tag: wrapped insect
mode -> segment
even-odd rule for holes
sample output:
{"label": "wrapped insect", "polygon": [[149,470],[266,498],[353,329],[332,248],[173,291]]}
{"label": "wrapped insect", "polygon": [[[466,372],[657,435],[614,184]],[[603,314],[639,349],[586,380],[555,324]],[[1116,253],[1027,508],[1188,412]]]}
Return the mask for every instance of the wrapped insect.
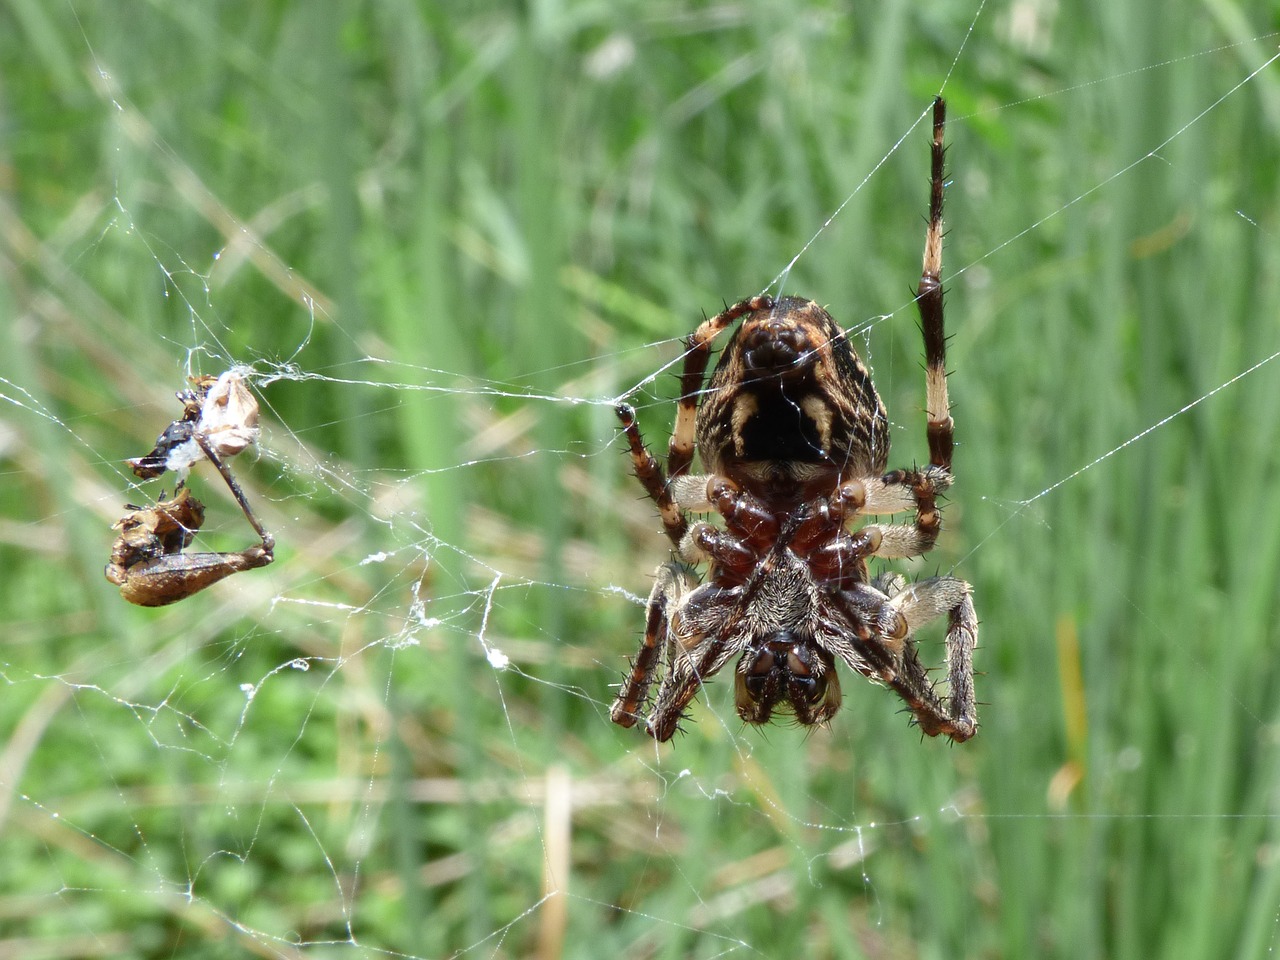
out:
{"label": "wrapped insect", "polygon": [[[254,514],[226,461],[257,441],[259,406],[239,373],[231,370],[217,377],[192,378],[192,388],[176,394],[184,407],[183,416],[164,429],[150,453],[127,461],[138,477],[151,480],[172,469],[180,478],[174,497],[149,507],[128,506],[130,511],[112,527],[120,531],[104,573],[109,581],[120,586],[123,598],[140,606],[161,606],[180,601],[235,573],[268,565],[274,560],[274,540]],[[239,552],[184,552],[204,522],[204,506],[185,487],[188,472],[200,459],[207,459],[219,471],[261,542]]]}

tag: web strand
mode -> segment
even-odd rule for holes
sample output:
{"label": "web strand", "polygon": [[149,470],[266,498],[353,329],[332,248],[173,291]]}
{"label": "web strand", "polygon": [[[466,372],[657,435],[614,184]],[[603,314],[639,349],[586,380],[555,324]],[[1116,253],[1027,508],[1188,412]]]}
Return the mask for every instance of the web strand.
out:
{"label": "web strand", "polygon": [[[1273,812],[1253,803],[1276,773],[1269,714],[1240,663],[1264,670],[1264,604],[1218,602],[1229,589],[1161,572],[1191,599],[1119,588],[1119,606],[1035,508],[1068,501],[1061,491],[1246,378],[1275,370],[1278,349],[1195,397],[1147,398],[1167,414],[1096,456],[1035,470],[1028,440],[998,448],[1025,467],[1027,498],[960,480],[949,505],[959,569],[1001,613],[985,622],[979,692],[992,723],[971,747],[934,751],[887,711],[884,692],[849,674],[842,723],[807,734],[785,725],[745,730],[735,713],[732,668],[698,694],[690,733],[669,750],[610,730],[608,703],[640,629],[651,570],[668,558],[654,513],[630,485],[611,407],[639,394],[650,423],[669,415],[674,346],[694,317],[672,316],[670,334],[629,323],[628,306],[571,296],[542,274],[569,320],[546,338],[581,338],[575,356],[532,361],[520,338],[543,314],[519,283],[490,300],[477,294],[504,281],[487,267],[520,246],[520,212],[540,197],[509,198],[496,185],[507,168],[537,167],[513,136],[485,163],[462,150],[484,133],[470,124],[470,98],[495,78],[513,115],[559,29],[584,44],[598,28],[604,50],[563,111],[596,110],[661,48],[711,58],[741,10],[662,10],[644,23],[541,24],[542,35],[499,17],[450,38],[467,63],[447,74],[449,45],[406,61],[394,87],[376,87],[377,57],[355,72],[376,91],[410,102],[359,175],[366,297],[403,282],[409,335],[353,321],[285,249],[314,226],[308,215],[270,229],[248,214],[263,197],[219,192],[219,165],[235,154],[202,156],[204,114],[180,98],[176,122],[140,90],[155,50],[135,63],[108,63],[109,29],[71,1],[108,130],[143,163],[104,162],[103,214],[89,238],[22,247],[16,211],[0,210],[0,262],[21,279],[21,262],[50,262],[14,320],[26,358],[35,340],[67,366],[8,370],[0,380],[11,483],[41,509],[4,527],[12,551],[44,557],[39,577],[14,563],[17,592],[77,591],[84,564],[73,541],[107,532],[125,498],[150,503],[159,491],[128,476],[124,437],[149,445],[185,375],[243,364],[268,420],[258,460],[236,469],[282,551],[271,571],[169,612],[123,612],[90,591],[72,608],[13,621],[0,666],[11,719],[0,752],[0,823],[14,826],[23,901],[83,924],[104,951],[130,923],[162,945],[234,943],[252,955],[427,958],[554,954],[568,931],[599,930],[635,954],[764,955],[776,935],[832,952],[934,951],[902,890],[928,890],[943,939],[971,933],[977,953],[998,949],[972,917],[1023,910],[1011,848],[1050,862],[1058,849],[1124,835],[1133,846],[1171,844],[1201,865],[1150,878],[1153,890],[1220,875],[1224,833],[1268,890]],[[686,155],[690,184],[672,184],[659,137],[684,128],[734,176],[778,117],[761,106],[749,130],[716,111],[740,89],[763,103],[794,81],[833,31],[819,10],[767,25],[768,51],[739,43],[706,82],[688,83],[655,130],[627,130],[617,156],[585,142],[593,164],[554,172],[592,196],[589,215],[612,228],[657,170],[651,206],[622,224],[607,253],[582,240],[572,255],[602,272],[658,258],[674,237],[729,221],[758,228],[800,178],[738,197]],[[998,113],[1016,133],[1033,111],[1162,67],[1178,78],[1204,58],[1275,37],[1272,33],[1101,75],[988,106],[973,61],[1007,54],[985,0],[974,0],[941,84],[977,105],[965,120],[975,141]],[[1185,661],[1231,688],[1218,717],[1249,756],[1230,773],[1245,786],[1218,810],[1164,765],[1204,760],[1202,728],[1180,716],[1164,741],[1145,741],[1131,714],[1162,709]],[[1056,218],[1072,217],[1264,77],[1276,53],[1146,151],[1023,228],[987,239],[984,254],[946,275],[957,318],[988,267],[1003,290],[1034,281],[1002,268]],[[1080,757],[1054,738],[1053,618],[1080,630],[1086,676],[1107,681],[1084,691],[1094,738]],[[376,245],[374,225],[413,203],[406,171],[435,165],[463,171],[442,183],[466,202],[416,211],[440,229]],[[763,289],[777,292],[855,198],[915,146],[925,107],[836,206]],[[68,293],[56,274],[86,275],[131,253],[148,264],[148,283]],[[906,397],[891,373],[905,301],[867,327],[883,390]],[[1262,193],[1210,214],[1199,229],[1276,230]],[[240,283],[293,328],[277,341],[242,337]],[[639,275],[676,301],[713,271],[691,261]],[[950,324],[960,357],[1008,332],[1000,313]],[[1146,562],[1142,544],[1089,542],[1098,566],[1118,577]],[[432,241],[458,254],[459,275],[413,286]],[[958,407],[970,443],[985,416],[993,446],[1010,411],[978,402]],[[329,194],[300,151],[296,186],[317,221]],[[1076,763],[1082,785],[1061,810],[1046,801],[1043,781]],[[219,492],[200,542],[234,536],[229,499]],[[413,357],[403,344],[439,335],[450,324],[459,353]],[[221,67],[241,82],[261,49],[239,37]],[[1107,910],[1143,894],[1104,870],[1096,878]],[[189,11],[147,25],[213,38],[213,27]],[[894,458],[916,443],[914,412],[898,405]],[[453,117],[459,135],[445,146],[423,114]],[[686,211],[660,207],[661,193],[692,185]],[[1147,651],[1158,666],[1123,674],[1116,662]],[[128,332],[92,343],[86,317]],[[297,111],[322,93],[289,80]],[[959,364],[957,394],[986,397]],[[204,491],[217,479],[205,463],[189,482]],[[907,560],[894,568],[927,578],[935,568]],[[132,297],[126,319],[99,304]],[[905,287],[920,263],[916,254],[899,264]],[[436,443],[448,426],[464,438],[455,448]],[[939,875],[964,878],[948,889],[923,886]],[[1009,515],[983,529],[989,504]],[[1256,530],[1259,567],[1272,554]],[[1261,936],[1280,943],[1280,917]],[[1251,339],[1250,358],[1276,346]]]}

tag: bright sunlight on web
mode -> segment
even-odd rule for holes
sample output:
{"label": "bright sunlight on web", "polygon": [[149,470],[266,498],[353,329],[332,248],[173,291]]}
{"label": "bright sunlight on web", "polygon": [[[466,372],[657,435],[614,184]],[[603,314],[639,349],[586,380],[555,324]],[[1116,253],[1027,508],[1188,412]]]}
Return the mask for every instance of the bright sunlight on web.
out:
{"label": "bright sunlight on web", "polygon": [[[563,957],[1270,956],[1280,944],[1279,500],[1272,479],[1280,398],[1280,35],[1273,19],[1223,3],[1170,15],[1142,0],[1071,12],[1034,0],[855,10],[843,5],[475,5],[445,14],[425,3],[318,10],[291,4],[64,3],[9,8],[0,243],[8,345],[0,362],[6,490],[0,690],[0,956]],[[654,570],[671,555],[656,509],[635,484],[613,407],[632,403],[654,450],[666,449],[685,338],[704,317],[758,291],[814,298],[846,329],[890,410],[890,469],[926,463],[923,360],[914,298],[928,205],[928,107],[939,92],[949,101],[945,254],[947,361],[957,444],[938,550],[883,569],[969,581],[980,618],[977,736],[960,746],[921,736],[891,692],[844,671],[842,709],[826,727],[742,724],[728,668],[701,689],[671,744],[610,724],[610,707],[640,639]],[[180,477],[139,478],[130,466],[184,410],[174,394],[229,370],[258,403],[257,435],[228,463],[275,557],[153,609],[128,605],[103,575],[123,516],[152,522]],[[240,552],[257,537],[216,466],[191,449],[187,487],[205,510],[188,552]],[[943,630],[917,637],[925,665],[941,667]]]}

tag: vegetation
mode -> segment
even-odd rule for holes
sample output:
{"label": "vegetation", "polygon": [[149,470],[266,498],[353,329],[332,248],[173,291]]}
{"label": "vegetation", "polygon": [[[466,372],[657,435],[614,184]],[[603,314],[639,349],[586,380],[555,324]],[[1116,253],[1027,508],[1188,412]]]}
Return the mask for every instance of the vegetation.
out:
{"label": "vegetation", "polygon": [[[11,0],[0,13],[3,78],[0,231],[4,488],[0,556],[0,957],[275,957],[1264,957],[1280,943],[1279,504],[1274,465],[1280,409],[1280,66],[1268,63],[1278,23],[1230,0],[1168,10],[1148,0],[1086,5],[730,2],[330,3]],[[725,301],[763,290],[804,249],[780,288],[827,303],[871,362],[894,419],[895,465],[924,457],[923,374],[913,305],[928,193],[926,112],[940,88],[949,99],[948,318],[959,446],[944,543],[915,574],[951,569],[972,582],[982,623],[981,734],[963,747],[920,740],[891,693],[846,676],[844,709],[827,731],[742,730],[726,682],[715,682],[672,748],[609,724],[611,693],[642,626],[639,606],[666,542],[622,455],[610,402],[630,394],[653,441],[669,421],[679,338]],[[233,465],[277,543],[276,562],[159,611],[128,607],[101,574],[123,503],[154,499],[124,468],[174,416],[185,375],[250,363],[265,422],[261,451]],[[241,549],[256,539],[211,470],[197,468],[190,482],[209,510],[199,549]]]}

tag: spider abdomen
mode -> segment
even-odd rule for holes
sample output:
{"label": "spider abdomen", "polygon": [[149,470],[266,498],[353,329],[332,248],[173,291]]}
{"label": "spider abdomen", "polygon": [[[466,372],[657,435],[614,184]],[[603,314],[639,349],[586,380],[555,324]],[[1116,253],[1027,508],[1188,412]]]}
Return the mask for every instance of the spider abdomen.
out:
{"label": "spider abdomen", "polygon": [[872,475],[886,468],[889,446],[887,414],[868,371],[835,321],[817,303],[799,298],[782,298],[746,315],[723,350],[697,417],[697,444],[704,467],[710,472],[729,476],[754,493],[780,507],[793,506],[829,489],[834,477]]}

